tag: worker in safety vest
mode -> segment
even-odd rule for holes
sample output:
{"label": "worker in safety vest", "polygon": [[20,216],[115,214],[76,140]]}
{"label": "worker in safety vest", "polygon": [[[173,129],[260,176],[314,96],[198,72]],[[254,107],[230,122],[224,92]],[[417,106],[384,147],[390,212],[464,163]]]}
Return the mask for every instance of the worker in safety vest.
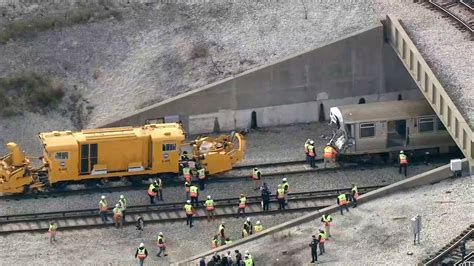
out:
{"label": "worker in safety vest", "polygon": [[319,248],[320,252],[319,254],[320,256],[324,254],[322,253],[325,253],[325,250],[324,245],[327,238],[325,231],[323,229],[319,229],[318,242],[319,240]]}
{"label": "worker in safety vest", "polygon": [[191,182],[187,181],[185,181],[184,186],[185,187],[186,199],[187,201],[189,198],[190,189],[191,185]]}
{"label": "worker in safety vest", "polygon": [[254,231],[257,233],[263,231],[263,224],[262,226],[260,221],[256,221],[256,225],[254,227]]}
{"label": "worker in safety vest", "polygon": [[402,174],[402,168],[404,169],[404,173],[405,177],[407,176],[407,172],[408,160],[406,155],[405,155],[403,150],[401,150],[399,156],[399,174]]}
{"label": "worker in safety vest", "polygon": [[157,194],[157,187],[155,186],[155,182],[152,182],[149,186],[147,192],[148,195],[150,199],[150,204],[154,204],[155,203],[154,201]]}
{"label": "worker in safety vest", "polygon": [[247,200],[244,194],[241,194],[239,200],[238,211],[237,213],[237,217],[238,219],[241,215],[242,213],[242,216],[245,216],[245,212]]}
{"label": "worker in safety vest", "polygon": [[279,204],[279,208],[277,209],[285,209],[285,192],[283,187],[280,183],[278,186],[278,188],[276,193],[276,197],[277,199]]}
{"label": "worker in safety vest", "polygon": [[199,185],[199,189],[202,190],[200,191],[205,190],[205,183],[206,179],[205,168],[203,166],[199,165],[197,168],[197,174]]}
{"label": "worker in safety vest", "polygon": [[186,223],[186,224],[190,226],[190,228],[193,227],[192,221],[193,222],[194,209],[192,205],[190,200],[187,200],[184,206],[185,213],[187,218]]}
{"label": "worker in safety vest", "polygon": [[207,220],[210,221],[211,219],[215,220],[214,212],[215,208],[215,204],[211,196],[209,195],[208,194],[207,199],[205,202],[207,216]]}
{"label": "worker in safety vest", "polygon": [[352,184],[351,191],[351,199],[353,204],[353,208],[356,208],[357,206],[357,200],[359,196],[358,187],[354,184]]}
{"label": "worker in safety vest", "polygon": [[190,187],[190,194],[191,204],[195,207],[199,206],[198,205],[198,202],[199,190],[197,186],[193,184]]}
{"label": "worker in safety vest", "polygon": [[253,260],[249,255],[245,255],[244,261],[245,265],[246,266],[252,266],[254,265]]}
{"label": "worker in safety vest", "polygon": [[144,265],[144,261],[148,255],[148,253],[144,245],[144,243],[140,243],[139,249],[138,247],[135,254],[135,258],[138,258],[140,262],[140,266],[142,266]]}
{"label": "worker in safety vest", "polygon": [[49,238],[50,243],[57,240],[55,238],[58,226],[57,225],[54,221],[50,221],[49,224],[48,232]]}
{"label": "worker in safety vest", "polygon": [[232,243],[233,241],[229,239],[231,238],[227,237],[224,242],[224,245],[228,245]]}
{"label": "worker in safety vest", "polygon": [[326,213],[322,215],[321,222],[323,223],[325,230],[325,232],[327,232],[328,237],[331,237],[330,231],[331,223],[333,220],[332,216],[327,213]]}
{"label": "worker in safety vest", "polygon": [[119,204],[122,211],[122,219],[124,223],[125,221],[125,211],[127,207],[128,202],[126,198],[125,199],[124,195],[120,195],[119,201],[118,204]]}
{"label": "worker in safety vest", "polygon": [[211,248],[214,249],[218,247],[219,247],[219,237],[216,233],[216,236],[215,234],[211,242]]}
{"label": "worker in safety vest", "polygon": [[250,217],[247,217],[246,221],[244,223],[244,229],[247,230],[248,235],[252,235],[253,233],[253,228]]}
{"label": "worker in safety vest", "polygon": [[116,204],[114,209],[113,210],[113,215],[114,213],[113,219],[114,217],[115,226],[116,228],[120,228],[121,229],[123,225],[122,214],[122,210],[119,204]]}
{"label": "worker in safety vest", "polygon": [[309,164],[309,158],[308,147],[310,144],[311,139],[307,139],[304,144],[304,150],[307,164],[308,162]]}
{"label": "worker in safety vest", "polygon": [[101,199],[99,202],[99,211],[101,218],[102,222],[105,223],[109,221],[108,217],[107,216],[108,204],[104,195],[103,196],[102,194]]}
{"label": "worker in safety vest", "polygon": [[252,180],[254,181],[254,185],[256,191],[257,190],[260,188],[261,184],[261,172],[258,168],[254,168],[252,171]]}
{"label": "worker in safety vest", "polygon": [[159,249],[159,251],[156,256],[161,257],[162,252],[164,256],[168,256],[168,253],[167,255],[166,250],[165,239],[162,232],[160,232],[157,239],[157,245]]}
{"label": "worker in safety vest", "polygon": [[243,238],[244,238],[248,236],[249,235],[248,232],[245,227],[244,227],[241,232],[242,239]]}
{"label": "worker in safety vest", "polygon": [[288,205],[288,198],[289,188],[289,184],[287,179],[286,177],[282,179],[282,186],[284,190],[285,194],[285,205]]}
{"label": "worker in safety vest", "polygon": [[156,200],[163,201],[163,183],[161,178],[157,177],[154,181],[154,185],[157,190]]}
{"label": "worker in safety vest", "polygon": [[188,153],[187,151],[183,151],[183,153],[180,157],[180,163],[181,167],[182,167],[188,163],[189,159]]}
{"label": "worker in safety vest", "polygon": [[309,163],[310,167],[315,168],[316,168],[315,162],[316,156],[316,152],[313,139],[312,141],[311,139],[309,146],[308,144],[308,149]]}
{"label": "worker in safety vest", "polygon": [[325,169],[328,163],[335,163],[336,161],[337,152],[335,148],[330,145],[330,143],[327,143],[323,150],[324,166]]}
{"label": "worker in safety vest", "polygon": [[191,182],[191,169],[188,164],[185,164],[183,167],[182,171],[183,173],[184,180],[187,181]]}
{"label": "worker in safety vest", "polygon": [[219,225],[218,230],[218,235],[220,236],[221,240],[221,245],[225,244],[226,237],[225,236],[225,223],[223,222]]}
{"label": "worker in safety vest", "polygon": [[337,203],[339,206],[341,215],[343,215],[343,209],[347,209],[346,210],[348,213],[349,211],[347,204],[348,206],[348,201],[347,197],[345,193],[341,193],[337,198]]}

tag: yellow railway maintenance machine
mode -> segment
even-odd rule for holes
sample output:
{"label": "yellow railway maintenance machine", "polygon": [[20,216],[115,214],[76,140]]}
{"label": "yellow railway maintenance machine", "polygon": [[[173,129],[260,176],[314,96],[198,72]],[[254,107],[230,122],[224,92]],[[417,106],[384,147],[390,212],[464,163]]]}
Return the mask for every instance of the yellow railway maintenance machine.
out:
{"label": "yellow railway maintenance machine", "polygon": [[0,193],[23,193],[33,189],[50,186],[59,187],[72,181],[94,180],[98,181],[116,177],[127,178],[133,183],[140,183],[143,178],[148,178],[156,175],[179,174],[180,151],[187,150],[200,163],[205,166],[209,175],[231,170],[234,164],[243,159],[246,144],[244,136],[239,133],[234,133],[217,137],[203,137],[189,143],[185,143],[185,134],[182,127],[177,123],[166,123],[162,124],[151,124],[140,127],[124,127],[83,130],[79,132],[63,131],[56,131],[38,134],[43,146],[42,166],[35,169],[16,143],[7,143],[10,153],[0,159]]}

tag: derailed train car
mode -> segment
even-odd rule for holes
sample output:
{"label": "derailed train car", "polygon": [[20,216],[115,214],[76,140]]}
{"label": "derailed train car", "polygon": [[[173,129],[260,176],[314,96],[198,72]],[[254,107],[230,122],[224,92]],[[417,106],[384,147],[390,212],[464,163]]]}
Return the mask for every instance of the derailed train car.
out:
{"label": "derailed train car", "polygon": [[32,167],[30,162],[16,143],[8,143],[7,148],[12,152],[0,159],[0,192],[9,193],[19,193],[38,188],[51,186],[59,188],[73,181],[96,181],[119,177],[127,179],[134,183],[139,183],[145,178],[158,175],[174,175],[179,173],[179,163],[181,151],[188,150],[195,160],[205,167],[208,174],[214,174],[230,170],[235,163],[243,159],[246,144],[244,136],[238,133],[216,137],[203,137],[189,143],[185,143],[185,132],[179,123],[166,123],[162,124],[151,124],[140,127],[123,127],[83,130],[78,132],[64,131],[56,131],[38,134],[43,147],[42,166],[36,169]]}
{"label": "derailed train car", "polygon": [[402,101],[381,102],[333,107],[330,110],[331,125],[335,127],[335,135],[331,141],[342,157],[355,157],[355,155],[366,155],[370,159],[377,159],[398,158],[394,156],[401,150],[408,151],[413,154],[439,154],[457,151],[457,146],[426,100],[406,100]]}

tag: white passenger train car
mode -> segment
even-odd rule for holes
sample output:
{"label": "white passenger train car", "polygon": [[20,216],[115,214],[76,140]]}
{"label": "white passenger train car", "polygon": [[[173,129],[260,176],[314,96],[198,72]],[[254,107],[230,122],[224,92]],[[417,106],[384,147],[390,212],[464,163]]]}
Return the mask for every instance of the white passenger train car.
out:
{"label": "white passenger train car", "polygon": [[339,151],[341,155],[380,154],[386,154],[393,155],[401,150],[407,150],[413,153],[423,153],[428,151],[432,154],[447,153],[456,150],[456,145],[442,123],[438,118],[426,100],[407,100],[403,101],[380,102],[334,107],[330,108],[330,115],[331,123],[338,129],[332,141],[334,145]]}

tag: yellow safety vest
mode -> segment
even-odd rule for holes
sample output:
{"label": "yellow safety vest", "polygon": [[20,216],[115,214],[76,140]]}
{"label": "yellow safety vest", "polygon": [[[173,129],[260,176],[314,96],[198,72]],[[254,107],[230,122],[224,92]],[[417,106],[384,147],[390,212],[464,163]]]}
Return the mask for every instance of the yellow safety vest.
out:
{"label": "yellow safety vest", "polygon": [[222,224],[220,224],[218,230],[218,231],[220,234],[223,229],[225,230],[225,226]]}
{"label": "yellow safety vest", "polygon": [[[157,241],[158,248],[159,247],[164,247],[165,245],[165,241],[164,237],[160,236],[158,236]],[[162,244],[160,244],[160,240],[162,240]]]}
{"label": "yellow safety vest", "polygon": [[408,157],[404,154],[400,154],[399,156],[400,162],[400,164],[406,164],[408,163],[407,158]]}
{"label": "yellow safety vest", "polygon": [[197,171],[198,173],[198,178],[200,179],[204,179],[205,177],[205,170],[206,169],[202,168]]}
{"label": "yellow safety vest", "polygon": [[246,206],[246,197],[241,197],[240,199],[239,208],[245,208]]}
{"label": "yellow safety vest", "polygon": [[148,195],[153,196],[151,197],[156,196],[157,193],[154,191],[152,190],[156,189],[156,188],[153,183],[151,184],[150,184],[147,193],[148,191]]}
{"label": "yellow safety vest", "polygon": [[252,258],[248,258],[244,260],[245,264],[245,266],[253,266],[253,262]]}
{"label": "yellow safety vest", "polygon": [[192,208],[193,208],[191,204],[185,204],[184,206],[186,214],[193,214]]}
{"label": "yellow safety vest", "polygon": [[211,211],[215,210],[214,209],[214,201],[212,199],[208,199],[208,201],[207,199],[205,203],[206,207],[206,210]]}
{"label": "yellow safety vest", "polygon": [[283,199],[285,196],[285,190],[283,188],[279,188],[277,191],[277,198],[279,199]]}
{"label": "yellow safety vest", "polygon": [[198,195],[198,189],[197,187],[193,185],[193,186],[190,187],[190,196],[193,197],[197,197]]}
{"label": "yellow safety vest", "polygon": [[183,175],[190,175],[190,168],[189,167],[185,167],[181,170],[183,171]]}
{"label": "yellow safety vest", "polygon": [[359,197],[358,188],[359,187],[355,186],[350,190],[353,192],[355,198],[357,199]]}
{"label": "yellow safety vest", "polygon": [[142,249],[138,248],[137,256],[139,259],[143,259],[146,258],[145,249],[145,248]]}
{"label": "yellow safety vest", "polygon": [[225,244],[227,245],[232,243],[234,241],[229,240],[225,240]]}
{"label": "yellow safety vest", "polygon": [[324,215],[322,216],[323,222],[327,222],[328,223],[332,221],[332,217],[329,215],[325,216],[327,215]]}
{"label": "yellow safety vest", "polygon": [[263,226],[261,224],[259,225],[255,225],[254,228],[255,232],[259,232],[263,230]]}
{"label": "yellow safety vest", "polygon": [[106,200],[101,200],[100,199],[99,204],[100,211],[107,211],[108,207],[108,204]]}
{"label": "yellow safety vest", "polygon": [[313,145],[309,144],[308,147],[308,154],[311,156],[315,156],[314,147]]}
{"label": "yellow safety vest", "polygon": [[304,152],[307,153],[308,153],[308,148],[309,144],[307,141],[304,145]]}
{"label": "yellow safety vest", "polygon": [[319,233],[320,238],[321,236],[320,243],[324,243],[326,239],[326,233],[325,232],[323,233]]}
{"label": "yellow safety vest", "polygon": [[340,194],[338,197],[339,201],[339,205],[343,205],[347,204],[347,202],[346,195],[344,194]]}
{"label": "yellow safety vest", "polygon": [[49,231],[56,231],[57,229],[57,225],[55,224],[50,224],[49,227]]}
{"label": "yellow safety vest", "polygon": [[324,149],[324,153],[323,157],[329,159],[331,159],[333,156],[334,151],[333,147],[329,146],[326,146]]}
{"label": "yellow safety vest", "polygon": [[121,199],[119,199],[119,203],[121,206],[121,207],[125,209],[127,206],[127,199],[125,198]]}
{"label": "yellow safety vest", "polygon": [[114,215],[122,215],[122,211],[120,207],[115,207],[113,210]]}
{"label": "yellow safety vest", "polygon": [[247,237],[248,235],[248,233],[246,229],[244,229],[246,228],[242,229],[242,237]]}
{"label": "yellow safety vest", "polygon": [[215,238],[212,239],[211,248],[217,248],[219,245],[219,240]]}
{"label": "yellow safety vest", "polygon": [[258,176],[260,172],[260,176],[261,174],[260,170],[256,170],[254,169],[252,173],[252,179],[258,180],[259,178]]}

